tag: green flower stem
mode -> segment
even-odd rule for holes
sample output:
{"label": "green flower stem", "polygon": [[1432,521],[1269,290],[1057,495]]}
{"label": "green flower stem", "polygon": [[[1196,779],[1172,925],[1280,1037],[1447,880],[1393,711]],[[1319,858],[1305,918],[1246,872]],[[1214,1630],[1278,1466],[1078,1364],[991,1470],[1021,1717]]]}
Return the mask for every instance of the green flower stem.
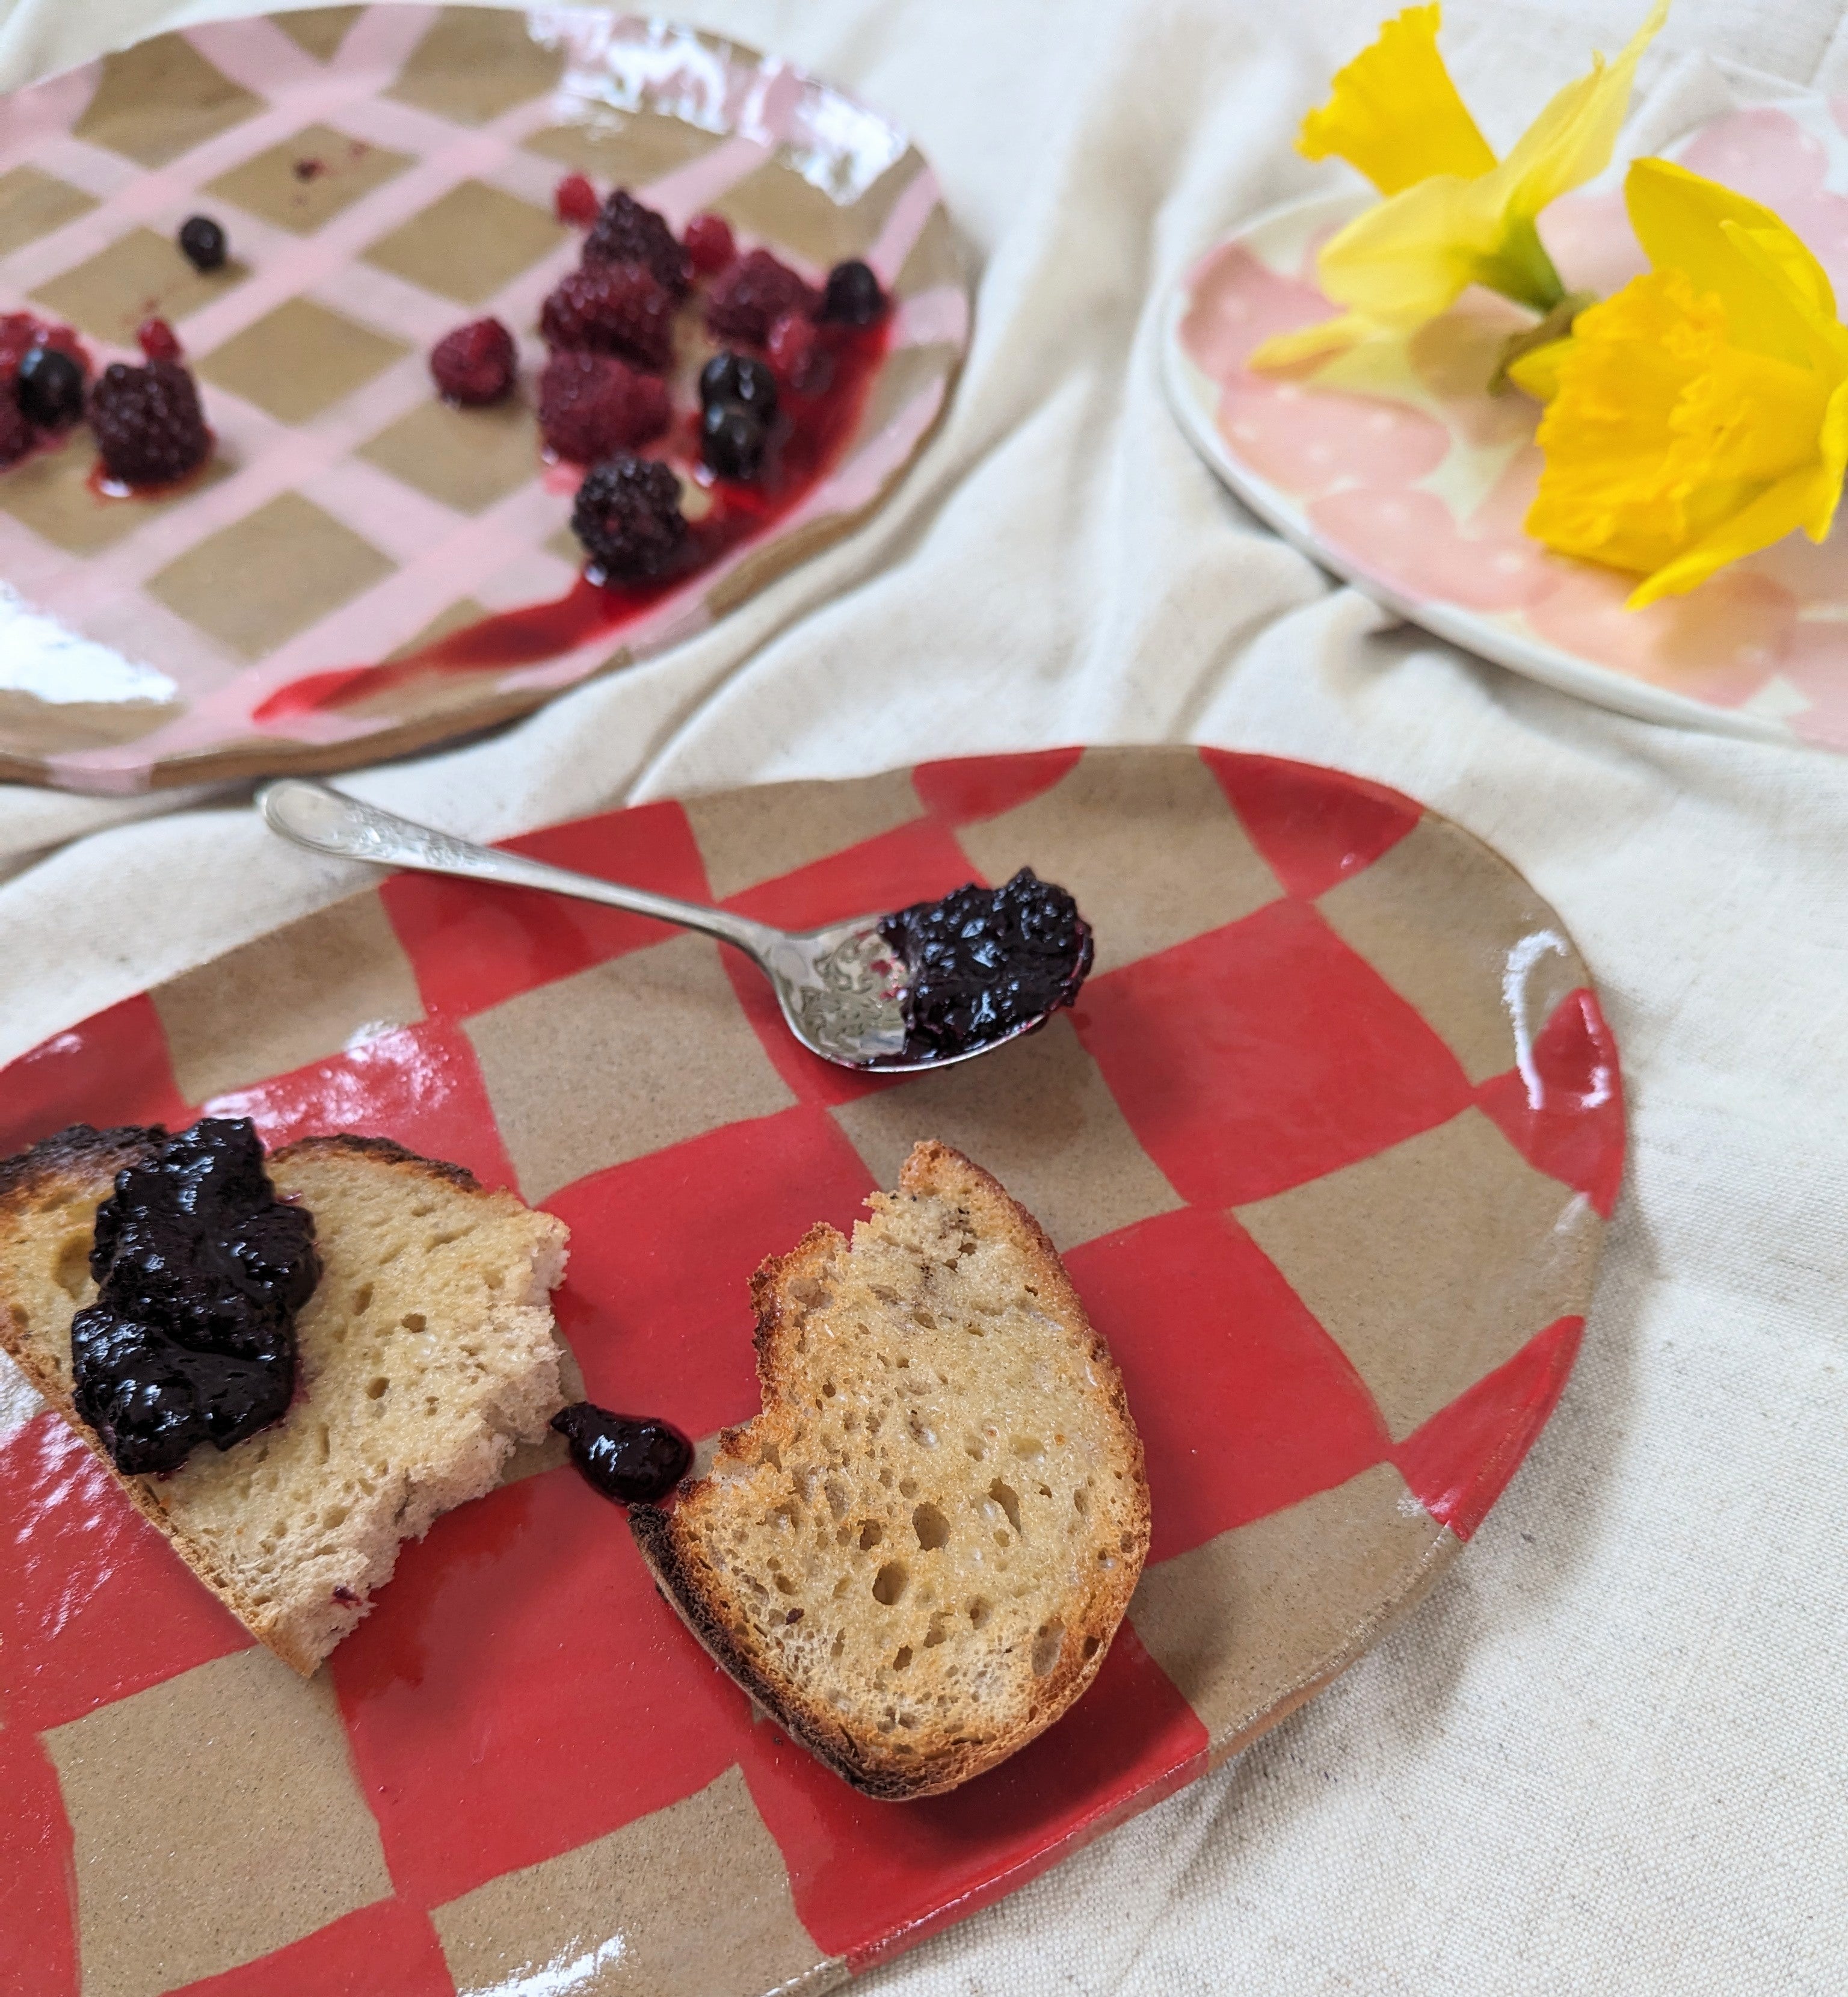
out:
{"label": "green flower stem", "polygon": [[1543,315],[1554,310],[1567,296],[1563,282],[1531,219],[1514,223],[1496,255],[1481,260],[1477,272],[1477,282]]}
{"label": "green flower stem", "polygon": [[1498,364],[1488,384],[1489,393],[1501,395],[1513,388],[1508,372],[1513,364],[1528,353],[1570,336],[1577,315],[1598,300],[1596,293],[1584,291],[1567,294],[1533,326],[1509,337],[1502,347]]}

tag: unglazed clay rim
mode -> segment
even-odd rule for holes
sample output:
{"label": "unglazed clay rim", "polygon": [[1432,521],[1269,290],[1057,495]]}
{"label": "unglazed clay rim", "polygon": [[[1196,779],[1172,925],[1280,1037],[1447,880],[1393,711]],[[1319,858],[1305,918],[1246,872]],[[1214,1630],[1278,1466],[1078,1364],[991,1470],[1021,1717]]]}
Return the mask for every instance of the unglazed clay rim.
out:
{"label": "unglazed clay rim", "polygon": [[1764,716],[1696,701],[1501,625],[1461,607],[1403,591],[1388,577],[1370,568],[1319,533],[1298,502],[1236,457],[1213,419],[1219,387],[1195,364],[1181,341],[1180,327],[1191,305],[1195,274],[1208,259],[1235,245],[1257,247],[1286,226],[1343,223],[1369,205],[1364,195],[1352,191],[1300,199],[1268,209],[1196,257],[1170,285],[1160,313],[1161,370],[1167,400],[1179,425],[1200,455],[1233,495],[1299,552],[1396,616],[1484,659],[1595,705],[1645,720],[1789,745],[1801,742],[1789,729]]}
{"label": "unglazed clay rim", "polygon": [[[68,767],[69,750],[36,757],[0,748],[0,780],[95,795],[130,795],[145,790],[239,781],[271,774],[328,774],[403,757],[502,726],[593,681],[664,656],[705,631],[864,526],[887,503],[936,436],[946,416],[967,357],[974,307],[968,280],[959,257],[955,286],[963,300],[960,328],[916,344],[938,348],[934,410],[867,498],[813,512],[807,509],[850,461],[843,456],[789,518],[730,551],[716,570],[689,578],[688,609],[704,619],[667,639],[631,648],[619,629],[609,638],[607,657],[570,680],[549,687],[502,684],[502,672],[464,705],[439,702],[433,712],[398,719],[365,735],[338,742],[302,741],[242,726],[226,729],[229,742],[155,752],[144,762],[125,754],[113,767],[95,772]],[[900,149],[918,160],[917,179],[930,178],[936,198],[917,229],[914,244],[948,216],[929,161],[904,128],[850,91],[716,31],[602,6],[488,8],[477,0],[420,0],[433,18],[463,11],[512,12],[541,25],[567,18],[640,24],[691,37],[736,68],[778,71],[799,86],[818,88],[880,119]],[[284,19],[295,9],[260,10],[222,22],[187,25],[125,45],[121,53],[183,34],[187,26],[233,26],[240,20]],[[101,63],[101,56],[20,87],[38,90]],[[743,566],[750,572],[741,592],[733,572]],[[791,171],[774,157],[766,164]]]}

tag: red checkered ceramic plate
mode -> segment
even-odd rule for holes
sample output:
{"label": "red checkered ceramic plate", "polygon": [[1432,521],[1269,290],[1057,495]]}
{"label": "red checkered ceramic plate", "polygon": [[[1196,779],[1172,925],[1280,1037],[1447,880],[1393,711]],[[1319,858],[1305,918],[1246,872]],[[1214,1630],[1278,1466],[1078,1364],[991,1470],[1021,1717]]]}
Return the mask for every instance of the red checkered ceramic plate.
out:
{"label": "red checkered ceramic plate", "polygon": [[1557,918],[1507,864],[1457,827],[1371,784],[1270,758],[1177,749],[1048,752],[646,805],[513,841],[540,857],[797,925],[896,905],[1030,863],[1071,887],[1096,926],[1098,963],[1075,1011],[989,1061],[928,1077],[869,1080],[819,1064],[791,1041],[757,974],[711,942],[578,903],[402,874],[60,1034],[0,1074],[0,1146],[9,1150],[72,1120],[186,1122],[202,1109],[253,1116],[271,1143],[329,1128],[383,1133],[521,1190],[573,1229],[558,1316],[593,1399],[661,1413],[702,1437],[757,1410],[746,1275],[821,1217],[844,1228],[918,1136],[940,1136],[991,1168],[1043,1220],[1122,1365],[1149,1460],[1153,1547],[1130,1613],[1093,1688],[1052,1731],[998,1770],[942,1799],[892,1805],[861,1798],[760,1719],[657,1599],[618,1512],[546,1451],[407,1550],[369,1618],[305,1683],[249,1641],[50,1413],[0,1388],[0,1985],[35,1997],[741,1997],[817,1989],[995,1897],[1250,1741],[1353,1661],[1458,1554],[1545,1421],[1570,1368],[1623,1150],[1618,1061],[1584,967]]}
{"label": "red checkered ceramic plate", "polygon": [[[95,490],[88,432],[0,473],[0,778],[105,792],[273,771],[347,767],[498,722],[696,632],[847,530],[888,493],[940,416],[967,343],[968,297],[933,174],[901,130],[842,92],[715,36],[584,7],[515,11],[388,5],[320,9],[188,27],[0,101],[0,307],[74,324],[98,361],[133,357],[136,327],[152,312],[171,321],[197,372],[218,452],[203,479],[167,501],[109,499]],[[554,185],[567,171],[633,188],[677,227],[702,210],[726,216],[743,248],[766,245],[812,279],[850,256],[869,262],[895,301],[884,333],[836,381],[815,416],[815,460],[722,555],[674,588],[622,594],[578,585],[581,552],[567,529],[576,475],[542,463],[531,404],[539,302],[578,257],[581,239],[553,216]],[[431,343],[460,322],[492,312],[519,336],[526,385],[512,405],[460,411],[436,399],[425,360]],[[197,273],[174,247],[174,230],[195,211],[222,222],[233,254],[219,271]],[[689,380],[704,350],[683,325],[677,371]]]}

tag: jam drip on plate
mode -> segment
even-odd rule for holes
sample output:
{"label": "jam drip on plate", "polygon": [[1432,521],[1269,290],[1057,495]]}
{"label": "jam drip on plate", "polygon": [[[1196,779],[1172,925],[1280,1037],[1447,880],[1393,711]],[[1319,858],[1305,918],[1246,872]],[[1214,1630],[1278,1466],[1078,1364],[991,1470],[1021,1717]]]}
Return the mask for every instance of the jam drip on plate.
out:
{"label": "jam drip on plate", "polygon": [[960,1053],[1004,1036],[1056,1007],[1071,1005],[1094,961],[1092,933],[1070,894],[1024,867],[998,889],[967,885],[936,902],[918,903],[889,914],[880,925],[880,934],[906,965],[909,975],[903,1006],[907,1034],[905,1058],[916,1061]]}
{"label": "jam drip on plate", "polygon": [[553,1417],[550,1426],[567,1439],[574,1464],[593,1486],[605,1495],[624,1503],[649,1502],[661,1499],[678,1483],[691,1464],[693,1450],[684,1436],[660,1419],[616,1415],[585,1401],[567,1407]]}
{"label": "jam drip on plate", "polygon": [[313,1292],[320,1273],[311,1213],[277,1201],[264,1168],[263,1148],[250,1119],[204,1119],[175,1137],[151,1130],[161,1147],[149,1162],[124,1168],[98,1212],[90,1269],[102,1287],[96,1302],[76,1315],[71,1330],[76,1410],[95,1430],[125,1474],[171,1471],[204,1441],[225,1450],[281,1417],[293,1396],[297,1359],[293,1318]]}
{"label": "jam drip on plate", "polygon": [[677,563],[668,574],[619,581],[588,571],[560,598],[487,616],[390,664],[350,665],[311,673],[278,689],[253,710],[258,725],[274,725],[312,712],[344,709],[426,675],[502,671],[538,664],[605,637],[613,640],[671,595],[747,542],[763,537],[798,507],[843,460],[890,348],[890,316],[868,327],[833,328],[824,361],[812,370],[805,390],[787,389],[764,425],[762,454],[748,482],[720,476],[702,461],[703,412],[698,409],[678,414],[663,450],[702,491],[706,510],[688,521]]}

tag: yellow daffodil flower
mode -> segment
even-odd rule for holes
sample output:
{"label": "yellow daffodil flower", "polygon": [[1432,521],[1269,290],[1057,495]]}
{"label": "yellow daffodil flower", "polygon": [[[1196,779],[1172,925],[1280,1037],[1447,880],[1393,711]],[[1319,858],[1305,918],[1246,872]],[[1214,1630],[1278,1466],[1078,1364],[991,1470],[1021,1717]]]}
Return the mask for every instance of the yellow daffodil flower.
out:
{"label": "yellow daffodil flower", "polygon": [[1298,146],[1312,159],[1336,153],[1360,169],[1387,198],[1339,230],[1319,252],[1316,270],[1322,292],[1346,310],[1335,319],[1267,340],[1252,357],[1257,367],[1285,366],[1341,350],[1379,331],[1409,330],[1446,310],[1470,283],[1480,284],[1546,315],[1566,302],[1566,291],[1536,229],[1536,218],[1554,199],[1595,177],[1608,164],[1626,109],[1637,60],[1664,21],[1669,0],[1655,0],[1646,21],[1614,63],[1595,57],[1591,71],[1560,91],[1504,159],[1498,162],[1450,80],[1435,43],[1441,14],[1437,4],[1408,7],[1384,26],[1377,40],[1335,76],[1332,100],[1305,119]]}
{"label": "yellow daffodil flower", "polygon": [[1516,360],[1512,378],[1549,404],[1536,436],[1546,460],[1526,531],[1557,551],[1644,575],[1629,607],[1690,590],[1725,564],[1775,543],[1799,527],[1819,543],[1829,532],[1848,468],[1848,329],[1839,321],[1828,276],[1795,235],[1766,208],[1667,161],[1648,158],[1630,167],[1625,192],[1632,222],[1653,269],[1577,317],[1572,335]]}

